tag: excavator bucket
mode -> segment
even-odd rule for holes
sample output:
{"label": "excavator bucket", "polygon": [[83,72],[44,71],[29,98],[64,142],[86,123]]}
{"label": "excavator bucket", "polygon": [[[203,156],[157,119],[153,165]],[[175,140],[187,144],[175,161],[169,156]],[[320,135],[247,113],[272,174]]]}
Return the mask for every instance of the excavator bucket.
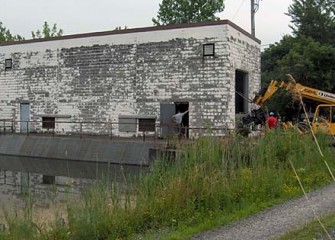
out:
{"label": "excavator bucket", "polygon": [[266,119],[266,117],[262,109],[254,109],[247,115],[243,116],[242,121],[244,125],[249,125],[247,124],[253,123],[257,125],[260,124],[264,124]]}

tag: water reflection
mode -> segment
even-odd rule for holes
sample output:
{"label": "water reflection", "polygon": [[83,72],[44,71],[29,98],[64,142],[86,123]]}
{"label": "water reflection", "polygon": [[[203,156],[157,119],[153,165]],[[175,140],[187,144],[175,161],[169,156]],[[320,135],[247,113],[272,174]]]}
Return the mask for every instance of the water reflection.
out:
{"label": "water reflection", "polygon": [[3,206],[14,200],[21,202],[23,197],[28,193],[33,196],[36,203],[42,205],[51,200],[54,201],[57,197],[57,201],[61,201],[70,195],[79,195],[82,190],[99,180],[103,180],[109,183],[113,181],[122,182],[139,177],[148,170],[148,165],[115,164],[115,163],[69,160],[49,159],[41,158],[21,157],[4,155],[0,155],[0,202]]}

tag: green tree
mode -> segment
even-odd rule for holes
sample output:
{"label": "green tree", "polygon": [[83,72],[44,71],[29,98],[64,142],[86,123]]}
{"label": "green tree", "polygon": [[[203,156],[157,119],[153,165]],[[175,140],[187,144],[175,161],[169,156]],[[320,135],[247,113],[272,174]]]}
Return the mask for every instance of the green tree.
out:
{"label": "green tree", "polygon": [[334,56],[335,38],[335,25],[334,10],[335,12],[334,0],[294,0],[288,9],[292,24],[293,36],[286,36],[278,43],[272,45],[262,53],[262,82],[266,85],[276,74],[280,79],[287,73],[291,74],[302,84],[320,89],[329,90],[334,89],[335,83],[335,60]]}
{"label": "green tree", "polygon": [[0,42],[5,41],[17,41],[24,40],[24,38],[19,35],[14,35],[4,26],[2,22],[0,22]]}
{"label": "green tree", "polygon": [[[291,27],[293,31],[293,36],[284,36],[280,42],[272,45],[263,52],[261,57],[262,71],[262,85],[267,86],[272,79],[287,81],[286,74],[290,74],[301,84],[318,89],[334,92],[335,88],[335,25],[334,10],[335,12],[334,0],[293,0],[293,2],[289,7],[287,15],[291,17]],[[283,91],[268,102],[265,107],[271,109],[275,109],[284,116],[293,116],[293,112],[299,113],[300,104],[294,101],[290,93]],[[303,101],[312,109],[316,102],[305,100]]]}
{"label": "green tree", "polygon": [[262,76],[261,74],[262,81],[262,85],[263,87],[267,86],[270,82],[272,80],[286,80],[285,72],[283,72],[280,65],[279,66],[279,61],[289,53],[294,44],[295,44],[296,40],[293,36],[285,35],[280,42],[278,42],[274,44],[272,44],[266,49],[261,53],[261,68]]}
{"label": "green tree", "polygon": [[[335,47],[327,44],[322,44],[310,37],[301,36],[299,37],[285,36],[279,43],[272,45],[262,53],[262,83],[263,87],[267,87],[271,79],[289,81],[285,74],[290,74],[295,78],[297,82],[310,87],[331,92],[335,91]],[[267,109],[274,109],[287,119],[291,119],[295,113],[299,112],[300,105],[294,100],[289,92],[281,91],[266,104]],[[315,102],[306,100],[303,101],[310,107],[315,107]]]}
{"label": "green tree", "polygon": [[38,29],[35,33],[34,31],[31,32],[32,36],[33,39],[40,38],[46,38],[62,36],[63,35],[63,31],[62,29],[58,29],[56,24],[53,25],[51,29],[50,25],[46,22],[45,21],[42,30],[43,31],[39,30]]}
{"label": "green tree", "polygon": [[294,35],[298,37],[303,36],[308,36],[321,43],[330,44],[335,45],[335,41],[334,37],[335,33],[335,4],[334,0],[293,0],[293,2],[289,7],[287,15],[291,17],[291,27]]}
{"label": "green tree", "polygon": [[163,0],[161,4],[159,4],[159,9],[157,17],[152,19],[153,23],[157,26],[162,25],[168,25],[184,23],[193,22],[214,21],[219,19],[215,14],[224,10],[224,0]]}
{"label": "green tree", "polygon": [[118,31],[120,30],[124,30],[128,29],[127,25],[126,27],[125,25],[123,29],[121,26],[118,26],[114,29]]}
{"label": "green tree", "polygon": [[316,88],[328,91],[332,91],[335,85],[335,47],[326,44],[322,44],[318,42],[311,37],[300,36],[302,37],[297,38],[295,43],[290,50],[282,59],[278,60],[278,64],[283,73],[289,73],[293,75],[299,82],[310,87]]}

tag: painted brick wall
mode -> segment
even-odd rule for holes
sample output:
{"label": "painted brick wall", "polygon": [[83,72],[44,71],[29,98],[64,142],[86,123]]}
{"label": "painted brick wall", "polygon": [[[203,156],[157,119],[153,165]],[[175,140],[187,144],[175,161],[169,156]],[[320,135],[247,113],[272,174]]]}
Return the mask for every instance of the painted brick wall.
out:
{"label": "painted brick wall", "polygon": [[[62,121],[118,121],[119,115],[155,115],[159,122],[160,103],[189,102],[189,115],[190,127],[202,127],[206,126],[234,128],[235,124],[235,69],[248,73],[249,85],[249,98],[260,88],[260,44],[243,31],[226,22],[221,24],[194,26],[194,27],[158,29],[153,28],[135,32],[112,32],[95,36],[82,35],[82,37],[58,39],[51,41],[29,42],[18,44],[0,46],[0,63],[4,63],[6,59],[13,59],[13,68],[5,71],[3,67],[0,71],[0,119],[9,119],[20,120],[20,103],[25,101],[30,103],[30,120],[41,120],[41,115],[49,114],[70,116]],[[215,57],[203,57],[203,45],[207,43],[215,43]],[[97,132],[109,132],[104,125],[84,124],[83,130]],[[75,124],[57,124],[58,131],[79,131],[79,126]],[[31,127],[40,130],[41,124],[32,124]],[[118,127],[114,126],[113,133],[119,134]]]}

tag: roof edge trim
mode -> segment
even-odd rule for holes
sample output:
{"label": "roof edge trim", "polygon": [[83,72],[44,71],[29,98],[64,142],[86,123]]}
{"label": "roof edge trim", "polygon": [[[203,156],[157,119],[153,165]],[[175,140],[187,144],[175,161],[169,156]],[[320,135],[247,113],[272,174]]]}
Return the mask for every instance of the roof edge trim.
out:
{"label": "roof edge trim", "polygon": [[96,32],[78,34],[66,35],[58,37],[47,38],[33,39],[25,40],[21,41],[7,42],[0,42],[0,46],[14,45],[23,44],[52,41],[61,40],[81,38],[101,36],[132,33],[143,32],[156,31],[176,29],[187,28],[201,27],[205,26],[222,25],[228,25],[234,28],[260,44],[261,41],[234,23],[228,20],[219,20],[217,21],[202,22],[194,23],[188,23],[171,25],[161,26],[154,26],[137,28],[120,30],[116,30]]}

